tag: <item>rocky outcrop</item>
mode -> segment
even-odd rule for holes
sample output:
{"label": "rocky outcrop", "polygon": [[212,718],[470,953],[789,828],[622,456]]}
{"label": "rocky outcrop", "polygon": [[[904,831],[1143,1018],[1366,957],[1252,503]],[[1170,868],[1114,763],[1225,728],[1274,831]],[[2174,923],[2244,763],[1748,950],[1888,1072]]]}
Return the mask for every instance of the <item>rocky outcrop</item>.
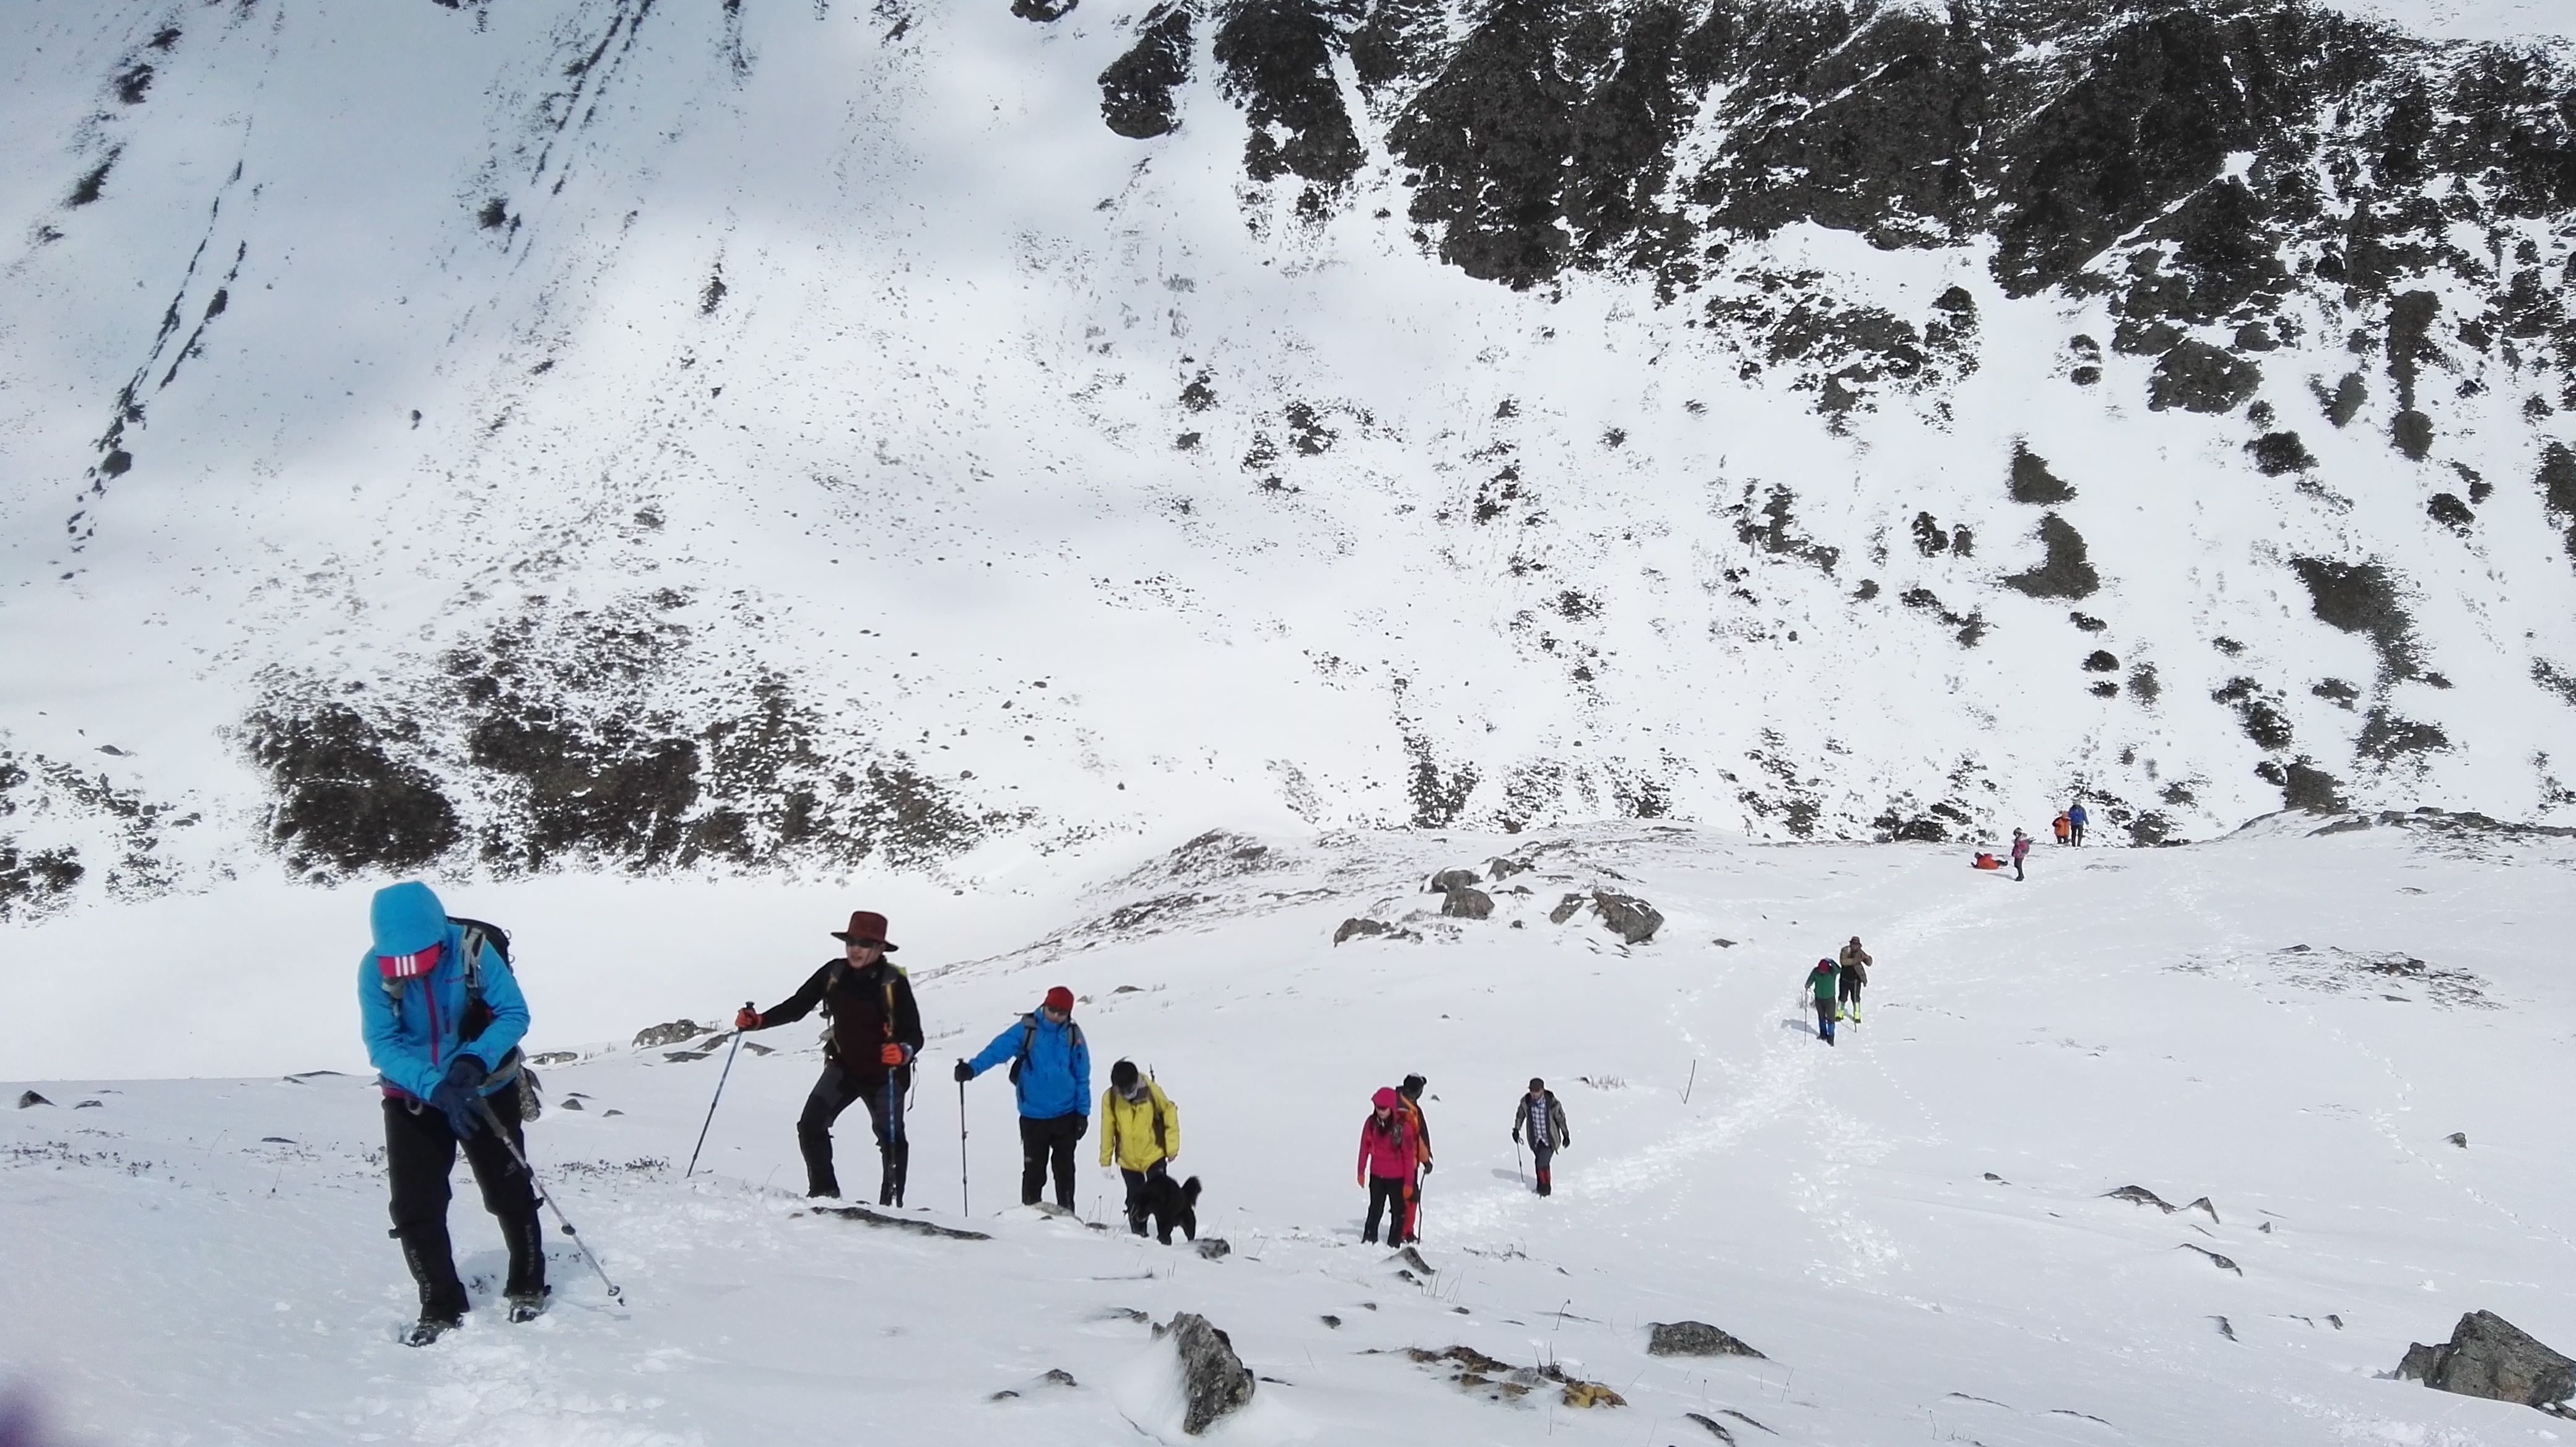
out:
{"label": "rocky outcrop", "polygon": [[1649,1354],[1656,1356],[1738,1356],[1768,1360],[1762,1353],[1722,1329],[1695,1320],[1670,1323],[1650,1323]]}
{"label": "rocky outcrop", "polygon": [[1663,916],[1648,901],[1628,895],[1596,891],[1592,898],[1604,925],[1630,946],[1649,942],[1663,922]]}
{"label": "rocky outcrop", "polygon": [[2478,1310],[2462,1316],[2449,1342],[2437,1345],[2411,1344],[2397,1371],[2399,1376],[2440,1390],[2531,1406],[2555,1415],[2576,1417],[2576,1362],[2545,1345],[2490,1311]]}
{"label": "rocky outcrop", "polygon": [[700,1025],[690,1019],[684,1019],[644,1028],[634,1037],[633,1046],[638,1049],[648,1049],[683,1043],[714,1032],[713,1027]]}
{"label": "rocky outcrop", "polygon": [[1441,909],[1442,916],[1478,920],[1491,917],[1494,905],[1492,897],[1482,890],[1465,885],[1448,890]]}
{"label": "rocky outcrop", "polygon": [[1255,1378],[1235,1354],[1227,1334],[1197,1314],[1178,1313],[1170,1323],[1156,1328],[1156,1336],[1171,1336],[1179,1356],[1186,1404],[1182,1430],[1189,1435],[1200,1435],[1219,1420],[1249,1403],[1255,1391]]}

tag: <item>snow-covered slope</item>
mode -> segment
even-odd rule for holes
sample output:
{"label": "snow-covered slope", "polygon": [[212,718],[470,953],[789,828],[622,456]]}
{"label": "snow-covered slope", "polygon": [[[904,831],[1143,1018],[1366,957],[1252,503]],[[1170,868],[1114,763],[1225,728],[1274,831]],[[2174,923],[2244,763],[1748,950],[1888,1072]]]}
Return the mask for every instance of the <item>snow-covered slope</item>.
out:
{"label": "snow-covered slope", "polygon": [[[71,1441],[725,1444],[891,1437],[1027,1443],[1173,1440],[1167,1354],[1128,1313],[1208,1315],[1261,1376],[1253,1410],[1208,1441],[1706,1442],[1697,1412],[1744,1442],[2515,1444],[2552,1440],[2549,1417],[2384,1378],[2406,1348],[2481,1307],[2569,1347],[2570,1174],[2549,1121],[2569,1089],[2568,842],[2439,821],[2330,834],[2291,818],[2189,850],[2044,852],[2019,886],[1930,846],[1759,846],[1678,827],[1309,845],[1212,835],[1099,886],[1041,944],[953,966],[942,924],[903,930],[938,1062],[984,1040],[1051,983],[1072,985],[1096,1051],[1149,1063],[1183,1110],[1183,1168],[1204,1178],[1203,1230],[1232,1244],[1222,1262],[1019,1214],[1006,1088],[989,1078],[968,1092],[974,1220],[958,1220],[955,1087],[924,1084],[914,1104],[916,1214],[992,1240],[927,1239],[801,1213],[791,1120],[817,1066],[805,1027],[766,1033],[735,1062],[697,1180],[677,1180],[726,1056],[586,1043],[602,996],[634,1026],[782,993],[813,954],[724,961],[673,994],[575,950],[589,902],[519,900],[538,1046],[582,1055],[545,1073],[556,1105],[530,1132],[537,1163],[626,1296],[614,1305],[558,1237],[555,1310],[516,1329],[480,1310],[462,1335],[424,1352],[393,1343],[413,1305],[383,1224],[375,1097],[354,1065],[353,1031],[281,1045],[264,1073],[237,1081],[28,1081],[54,1104],[0,1113],[0,1367],[35,1384]],[[1425,1072],[1438,1161],[1426,1198],[1426,1281],[1358,1242],[1351,1139],[1375,1085]],[[1828,1050],[1795,1008],[1803,965],[1858,931],[1879,960],[1861,1021]],[[1515,1094],[1536,1073],[1562,1095],[1575,1130],[1552,1201],[1523,1191],[1505,1135]],[[1457,1347],[1610,1385],[1628,1406],[1569,1409],[1552,1383],[1509,1403],[1403,1354]],[[1421,878],[1503,852],[1535,866],[1497,883],[1491,920],[1441,919]],[[1587,914],[1549,923],[1561,894],[1599,887],[1649,898],[1667,918],[1653,942],[1628,949]],[[1713,1322],[1765,1358],[1650,1358],[1648,1322]],[[460,1260],[486,1297],[501,1253],[467,1191],[455,1209]],[[2209,1208],[2168,1213],[2103,1194],[2129,1185]],[[1329,942],[1352,915],[1421,934]],[[1110,1188],[1085,1173],[1085,1216]]]}
{"label": "snow-covered slope", "polygon": [[22,224],[0,300],[0,633],[7,641],[0,874],[13,912],[204,886],[282,855],[291,870],[935,866],[1007,837],[1036,850],[1205,822],[1522,827],[1605,816],[1681,817],[1770,837],[1964,837],[2089,793],[2116,838],[2207,837],[2281,803],[2440,804],[2524,819],[2565,811],[2576,616],[2565,271],[2576,204],[2563,47],[2423,39],[2287,0],[2173,7],[1824,5],[1228,5],[424,4],[34,0],[7,10],[3,196]]}

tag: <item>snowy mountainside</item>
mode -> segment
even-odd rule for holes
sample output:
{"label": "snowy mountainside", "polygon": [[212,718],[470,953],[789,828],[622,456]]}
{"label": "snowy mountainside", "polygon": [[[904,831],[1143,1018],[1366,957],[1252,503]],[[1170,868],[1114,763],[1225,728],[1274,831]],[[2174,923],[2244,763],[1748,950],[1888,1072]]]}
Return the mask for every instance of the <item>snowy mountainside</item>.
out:
{"label": "snowy mountainside", "polygon": [[[1151,1321],[1204,1313],[1259,1374],[1253,1409],[1207,1441],[1703,1441],[1713,1422],[1738,1442],[2538,1444],[2563,1425],[2527,1408],[2438,1393],[2388,1376],[2405,1349],[2482,1307],[2566,1348],[2569,1172],[2539,1106],[2569,1089],[2568,841],[2445,819],[2335,829],[2289,814],[2188,850],[2043,850],[2027,883],[1971,871],[1938,846],[1763,845],[1657,822],[1553,833],[1302,841],[1209,835],[1097,885],[1034,945],[956,964],[941,926],[903,931],[937,1063],[979,1046],[1052,983],[1070,985],[1098,1057],[1148,1063],[1181,1109],[1182,1169],[1203,1179],[1202,1233],[1230,1242],[1222,1261],[1021,1213],[1007,1087],[989,1076],[966,1093],[973,1216],[959,1215],[956,1087],[925,1082],[912,1105],[914,1217],[993,1239],[925,1238],[804,1213],[791,1123],[818,1066],[811,1024],[760,1033],[733,1063],[697,1178],[677,1179],[726,1063],[724,1036],[638,1049],[624,1038],[680,1005],[699,1020],[789,988],[812,955],[742,956],[666,984],[632,985],[627,961],[566,950],[592,923],[583,902],[505,910],[476,890],[450,901],[520,925],[536,1031],[553,1108],[529,1130],[533,1158],[626,1297],[616,1305],[557,1237],[550,1314],[514,1328],[489,1307],[502,1252],[468,1189],[452,1208],[460,1261],[484,1305],[457,1338],[417,1352],[393,1341],[414,1306],[384,1223],[376,1109],[347,1020],[335,1035],[281,1035],[268,1069],[235,1080],[8,1080],[52,1102],[0,1113],[0,1226],[17,1249],[0,1285],[0,1369],[35,1390],[68,1440],[153,1444],[220,1439],[730,1444],[888,1433],[1021,1442],[1180,1441]],[[1423,1273],[1359,1242],[1351,1140],[1371,1088],[1422,1071],[1438,1160],[1427,1187]],[[1807,1031],[1796,995],[1805,963],[1858,932],[1877,959],[1860,1019],[1829,1049]],[[1574,1126],[1551,1200],[1526,1193],[1505,1130],[1529,1075],[1557,1090]],[[1632,948],[1582,913],[1551,923],[1560,894],[1600,887],[1651,899],[1666,924]],[[1494,858],[1531,866],[1490,879],[1491,918],[1442,917],[1425,877]],[[1763,1357],[1650,1357],[1649,1322],[1711,1322]],[[1570,1408],[1554,1382],[1469,1369],[1478,1357],[1608,1385],[1626,1406]],[[863,1126],[843,1125],[844,1184],[871,1180]],[[136,1020],[144,1047],[186,1052],[176,1019]],[[1352,915],[1413,933],[1330,943]],[[1081,1214],[1099,1219],[1111,1188],[1085,1169]],[[2109,1195],[2136,1185],[2179,1211]],[[721,887],[741,910],[760,881]]]}
{"label": "snowy mountainside", "polygon": [[13,914],[201,886],[280,860],[291,873],[894,867],[981,878],[983,849],[1056,850],[1210,821],[1527,828],[1610,815],[1687,818],[1769,837],[1958,839],[2045,817],[2079,789],[2118,838],[2205,838],[2285,802],[2556,817],[2574,800],[2560,743],[2576,693],[2570,267],[2576,176],[2564,42],[2485,22],[2235,0],[2190,5],[1488,4],[853,5],[116,3],[12,7],[5,195],[24,222],[0,315],[9,684],[0,875]]}

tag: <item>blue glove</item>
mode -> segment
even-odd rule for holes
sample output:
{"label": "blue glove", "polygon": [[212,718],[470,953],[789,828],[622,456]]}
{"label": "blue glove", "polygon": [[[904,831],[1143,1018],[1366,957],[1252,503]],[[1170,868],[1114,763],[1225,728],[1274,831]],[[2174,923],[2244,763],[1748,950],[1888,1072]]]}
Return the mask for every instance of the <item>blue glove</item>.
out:
{"label": "blue glove", "polygon": [[469,1053],[459,1055],[451,1064],[444,1080],[432,1093],[431,1104],[443,1113],[453,1133],[459,1141],[467,1140],[481,1125],[479,1088],[488,1077],[488,1071],[480,1059]]}

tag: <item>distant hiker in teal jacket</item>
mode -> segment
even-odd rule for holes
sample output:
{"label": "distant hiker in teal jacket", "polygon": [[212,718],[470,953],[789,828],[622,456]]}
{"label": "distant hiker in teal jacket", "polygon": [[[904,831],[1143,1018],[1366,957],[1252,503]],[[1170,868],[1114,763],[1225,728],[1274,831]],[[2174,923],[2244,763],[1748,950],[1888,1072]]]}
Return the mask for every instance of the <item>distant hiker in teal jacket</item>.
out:
{"label": "distant hiker in teal jacket", "polygon": [[1051,1166],[1057,1206],[1072,1211],[1075,1173],[1073,1145],[1086,1134],[1091,1100],[1089,1052],[1083,1034],[1070,1017],[1075,1001],[1070,989],[1060,986],[1049,989],[1040,1007],[1001,1032],[971,1061],[958,1061],[954,1074],[962,1083],[1007,1060],[1013,1062],[1011,1076],[1016,1089],[1024,1154],[1023,1204],[1036,1204]]}
{"label": "distant hiker in teal jacket", "polygon": [[542,1310],[546,1297],[542,1232],[534,1190],[484,1111],[520,1146],[519,1045],[529,1023],[528,1009],[506,961],[480,930],[451,919],[427,885],[407,881],[377,891],[371,907],[373,942],[360,964],[357,986],[364,1039],[380,1079],[393,1224],[419,1291],[422,1316],[405,1339],[424,1346],[460,1324],[470,1304],[455,1269],[446,1221],[454,1156],[461,1143],[488,1210],[499,1220],[510,1254],[505,1294],[513,1321],[526,1321]]}

